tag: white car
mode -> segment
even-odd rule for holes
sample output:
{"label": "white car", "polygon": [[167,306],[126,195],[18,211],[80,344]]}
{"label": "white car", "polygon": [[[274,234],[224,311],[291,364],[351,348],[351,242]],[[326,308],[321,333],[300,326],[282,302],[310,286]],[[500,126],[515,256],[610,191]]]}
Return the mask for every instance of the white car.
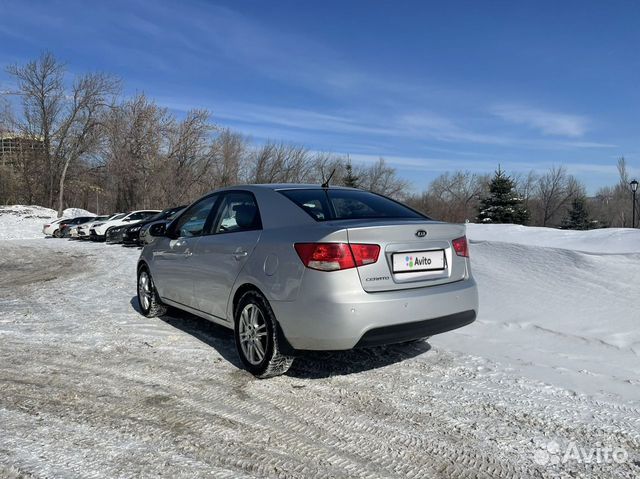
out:
{"label": "white car", "polygon": [[108,221],[117,218],[124,217],[127,213],[117,213],[110,216],[102,216],[98,217],[93,221],[82,224],[77,226],[77,232],[78,238],[83,239],[90,239],[90,229],[96,224]]}
{"label": "white car", "polygon": [[128,213],[123,216],[113,218],[105,222],[94,223],[90,229],[90,239],[96,241],[101,241],[105,240],[107,230],[114,227],[130,224],[140,221],[160,212],[160,210],[139,210]]}
{"label": "white car", "polygon": [[68,218],[64,218],[59,218],[54,220],[49,223],[45,224],[43,227],[43,233],[47,236],[52,236],[56,237],[60,234],[59,227],[59,223]]}
{"label": "white car", "polygon": [[[74,238],[80,238],[85,235],[88,237],[90,225],[102,221],[108,220],[116,215],[107,216],[97,216],[75,226],[70,227],[67,233],[69,237]],[[80,228],[83,228],[83,235],[80,234]]]}

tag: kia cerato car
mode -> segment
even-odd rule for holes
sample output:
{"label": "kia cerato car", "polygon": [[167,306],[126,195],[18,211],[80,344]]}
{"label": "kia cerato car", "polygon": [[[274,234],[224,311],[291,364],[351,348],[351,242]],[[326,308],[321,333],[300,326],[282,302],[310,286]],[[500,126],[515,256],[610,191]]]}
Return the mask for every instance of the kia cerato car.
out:
{"label": "kia cerato car", "polygon": [[144,315],[153,316],[164,314],[168,305],[187,311],[234,330],[236,346],[242,362],[249,371],[260,378],[287,372],[298,350],[338,350],[411,341],[458,328],[474,321],[478,310],[477,286],[471,274],[465,226],[434,221],[409,207],[380,195],[351,188],[283,184],[240,186],[214,191],[195,202],[169,224],[153,224],[149,231],[154,240],[143,248],[137,268],[139,305]]}

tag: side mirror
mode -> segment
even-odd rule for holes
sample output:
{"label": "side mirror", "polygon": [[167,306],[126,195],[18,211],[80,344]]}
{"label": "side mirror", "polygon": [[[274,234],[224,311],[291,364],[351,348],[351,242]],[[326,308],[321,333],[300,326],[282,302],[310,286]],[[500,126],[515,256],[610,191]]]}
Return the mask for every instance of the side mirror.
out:
{"label": "side mirror", "polygon": [[152,225],[151,225],[149,229],[149,234],[154,237],[159,237],[166,236],[166,224],[162,223],[157,223]]}

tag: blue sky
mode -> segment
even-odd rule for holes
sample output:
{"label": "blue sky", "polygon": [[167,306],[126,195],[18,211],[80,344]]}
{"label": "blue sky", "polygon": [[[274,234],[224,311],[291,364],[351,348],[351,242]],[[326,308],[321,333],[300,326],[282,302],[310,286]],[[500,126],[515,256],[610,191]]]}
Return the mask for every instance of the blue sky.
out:
{"label": "blue sky", "polygon": [[122,77],[128,93],[142,91],[178,113],[197,106],[211,110],[216,123],[249,134],[257,143],[270,139],[303,144],[314,150],[349,154],[355,162],[370,162],[384,156],[418,191],[426,187],[430,179],[446,170],[493,171],[499,163],[512,173],[564,165],[593,191],[599,186],[617,182],[616,159],[624,154],[634,174],[640,176],[640,53],[640,3],[629,1],[432,2],[426,1],[342,1],[256,0],[171,2],[134,0],[109,2],[0,0],[0,89],[11,88],[4,66],[34,58],[46,49],[67,63],[70,73],[99,69]]}

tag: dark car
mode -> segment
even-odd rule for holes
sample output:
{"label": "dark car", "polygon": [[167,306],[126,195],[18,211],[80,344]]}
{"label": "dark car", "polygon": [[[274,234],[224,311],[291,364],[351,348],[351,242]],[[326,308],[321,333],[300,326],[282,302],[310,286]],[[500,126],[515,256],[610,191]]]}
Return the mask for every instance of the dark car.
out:
{"label": "dark car", "polygon": [[115,244],[122,243],[123,237],[125,231],[133,225],[122,225],[117,227],[113,227],[107,230],[105,236],[105,242],[108,244]]}
{"label": "dark car", "polygon": [[59,224],[58,233],[56,237],[68,237],[70,228],[84,223],[95,219],[95,216],[83,216],[81,217],[77,217],[64,220]]}
{"label": "dark car", "polygon": [[126,245],[142,245],[143,243],[140,237],[140,231],[149,224],[160,221],[169,222],[187,206],[185,205],[165,209],[165,210],[151,217],[132,225],[126,226],[122,238],[122,243]]}

